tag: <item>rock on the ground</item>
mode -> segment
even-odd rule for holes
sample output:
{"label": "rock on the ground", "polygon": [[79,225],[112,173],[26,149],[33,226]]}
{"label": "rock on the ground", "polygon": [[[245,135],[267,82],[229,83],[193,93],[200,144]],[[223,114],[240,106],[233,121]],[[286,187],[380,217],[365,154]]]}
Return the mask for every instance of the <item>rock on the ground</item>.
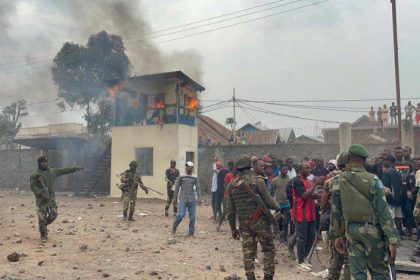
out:
{"label": "rock on the ground", "polygon": [[225,269],[224,265],[220,265],[220,271],[225,272],[226,272],[226,267]]}
{"label": "rock on the ground", "polygon": [[174,238],[170,238],[169,240],[168,238],[167,244],[172,245],[177,243],[176,239]]}
{"label": "rock on the ground", "polygon": [[20,255],[16,252],[14,252],[10,254],[7,257],[7,258],[9,261],[10,262],[18,262],[20,258]]}
{"label": "rock on the ground", "polygon": [[83,252],[87,251],[88,247],[88,245],[84,244],[82,244],[79,249],[81,249],[79,250]]}
{"label": "rock on the ground", "polygon": [[224,277],[224,280],[240,280],[241,278],[234,273],[228,276]]}

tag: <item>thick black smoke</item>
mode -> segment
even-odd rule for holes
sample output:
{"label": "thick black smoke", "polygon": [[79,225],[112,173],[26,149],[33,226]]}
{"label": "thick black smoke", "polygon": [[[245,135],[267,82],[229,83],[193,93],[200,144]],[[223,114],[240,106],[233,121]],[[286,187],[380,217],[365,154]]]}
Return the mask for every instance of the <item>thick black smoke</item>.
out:
{"label": "thick black smoke", "polygon": [[[0,79],[2,83],[1,93],[3,106],[19,98],[25,98],[29,101],[47,100],[57,98],[57,88],[52,82],[50,70],[53,56],[59,51],[64,42],[69,41],[85,45],[89,36],[104,30],[111,34],[122,36],[127,49],[127,54],[134,68],[132,72],[137,75],[168,71],[181,70],[200,82],[202,72],[201,57],[199,53],[193,50],[189,51],[176,51],[169,55],[161,52],[151,41],[132,42],[143,38],[152,31],[144,16],[144,9],[139,1],[129,0],[68,0],[62,1],[44,0],[18,1],[2,1],[0,8],[0,34],[2,41],[0,48],[3,60],[0,64]],[[52,122],[57,121],[57,115],[46,115],[46,113],[59,111],[54,102],[29,106],[30,113],[36,117],[32,119],[33,123],[26,121],[27,125]],[[76,113],[72,116],[67,114],[61,116],[60,121],[82,121]],[[14,64],[4,64],[10,62]]]}

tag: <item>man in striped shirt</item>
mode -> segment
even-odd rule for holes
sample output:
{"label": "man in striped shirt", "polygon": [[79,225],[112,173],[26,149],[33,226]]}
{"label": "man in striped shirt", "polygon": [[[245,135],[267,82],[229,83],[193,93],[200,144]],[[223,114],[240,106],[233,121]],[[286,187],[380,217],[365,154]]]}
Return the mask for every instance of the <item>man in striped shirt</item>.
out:
{"label": "man in striped shirt", "polygon": [[304,271],[311,271],[311,266],[303,261],[308,254],[314,241],[316,234],[316,221],[315,198],[316,194],[315,189],[315,184],[312,184],[307,178],[311,172],[311,167],[309,163],[304,162],[300,164],[298,176],[293,179],[292,184],[292,189],[293,209],[292,218],[295,224],[295,229],[297,237],[298,268]]}
{"label": "man in striped shirt", "polygon": [[188,236],[194,236],[195,227],[196,211],[196,193],[199,200],[201,193],[200,186],[198,178],[192,175],[194,164],[189,160],[185,165],[185,169],[186,175],[178,177],[175,188],[174,198],[176,202],[179,197],[179,207],[178,212],[172,227],[172,233],[175,234],[178,226],[188,211],[189,217],[189,229]]}

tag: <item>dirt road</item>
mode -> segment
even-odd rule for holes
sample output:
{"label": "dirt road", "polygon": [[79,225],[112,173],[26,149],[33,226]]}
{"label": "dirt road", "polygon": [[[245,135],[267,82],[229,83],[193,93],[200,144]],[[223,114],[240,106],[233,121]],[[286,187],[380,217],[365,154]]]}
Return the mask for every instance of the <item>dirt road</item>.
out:
{"label": "dirt road", "polygon": [[[240,242],[231,239],[228,223],[224,224],[221,232],[216,232],[214,223],[207,218],[212,214],[209,206],[199,206],[197,212],[196,236],[192,238],[186,237],[188,222],[188,216],[182,222],[174,239],[170,233],[173,217],[166,218],[163,214],[164,202],[159,200],[139,200],[137,204],[136,221],[132,223],[122,221],[121,212],[122,206],[119,199],[102,197],[94,198],[80,198],[58,193],[57,199],[59,210],[59,217],[49,228],[49,241],[45,245],[40,243],[33,195],[0,191],[0,227],[1,231],[0,244],[0,279],[7,279],[192,279],[222,279],[234,273],[244,280],[241,246]],[[296,270],[294,262],[287,258],[286,248],[277,243],[277,252],[276,279],[317,279],[309,273]],[[6,256],[15,251],[23,255],[18,262],[9,262]],[[257,265],[257,272],[262,280],[262,266]],[[415,276],[401,275],[400,279],[415,279]],[[260,265],[263,254],[259,251]],[[322,269],[316,263],[317,270]]]}

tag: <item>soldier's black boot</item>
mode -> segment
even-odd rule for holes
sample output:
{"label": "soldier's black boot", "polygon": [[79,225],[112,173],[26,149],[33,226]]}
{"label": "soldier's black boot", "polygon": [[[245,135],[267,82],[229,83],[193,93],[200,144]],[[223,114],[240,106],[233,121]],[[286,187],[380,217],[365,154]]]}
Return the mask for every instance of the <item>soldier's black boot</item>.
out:
{"label": "soldier's black boot", "polygon": [[271,274],[264,274],[264,278],[262,279],[267,280],[273,280],[273,275]]}
{"label": "soldier's black boot", "polygon": [[169,213],[168,215],[168,211],[169,207],[165,207],[165,216],[168,217]]}
{"label": "soldier's black boot", "polygon": [[124,211],[123,214],[123,220],[127,220],[127,211]]}
{"label": "soldier's black boot", "polygon": [[246,274],[247,280],[256,280],[255,274],[250,275],[252,274],[248,274],[247,276]]}
{"label": "soldier's black boot", "polygon": [[134,210],[130,210],[129,217],[128,216],[128,221],[135,221],[134,217],[133,219]]}
{"label": "soldier's black boot", "polygon": [[44,243],[48,241],[48,234],[46,232],[42,232],[44,233],[41,233],[41,238],[40,239],[42,243]]}

